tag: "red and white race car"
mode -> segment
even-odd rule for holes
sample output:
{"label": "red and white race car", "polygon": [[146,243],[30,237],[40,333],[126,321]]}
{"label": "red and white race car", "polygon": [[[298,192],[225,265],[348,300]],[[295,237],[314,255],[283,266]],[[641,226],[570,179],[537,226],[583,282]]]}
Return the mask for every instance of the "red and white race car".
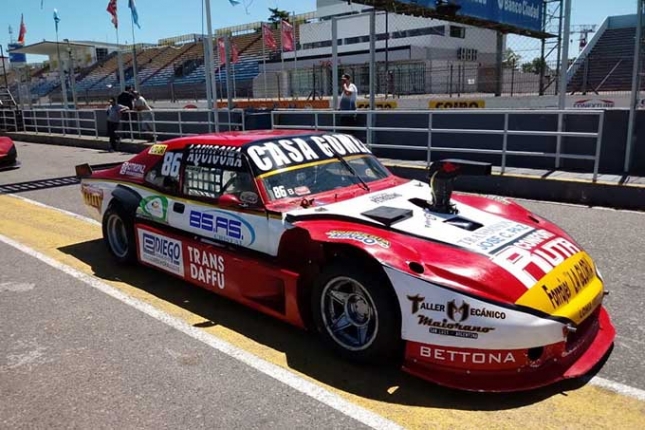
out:
{"label": "red and white race car", "polygon": [[20,166],[19,160],[18,162],[17,158],[17,151],[14,143],[11,138],[4,136],[0,136],[0,170],[8,169]]}
{"label": "red and white race car", "polygon": [[104,239],[109,251],[121,263],[140,261],[296,326],[314,329],[325,342],[344,357],[361,362],[401,361],[404,370],[427,380],[465,390],[504,391],[523,390],[586,374],[608,353],[616,333],[602,304],[605,293],[602,278],[589,254],[560,228],[512,202],[450,192],[452,179],[459,174],[490,174],[490,165],[455,161],[436,162],[429,168],[430,183],[396,177],[387,170],[362,142],[347,134],[294,131],[254,131],[202,135],[175,139],[151,146],[122,164],[95,172],[88,164],[76,166],[85,203],[102,223]]}

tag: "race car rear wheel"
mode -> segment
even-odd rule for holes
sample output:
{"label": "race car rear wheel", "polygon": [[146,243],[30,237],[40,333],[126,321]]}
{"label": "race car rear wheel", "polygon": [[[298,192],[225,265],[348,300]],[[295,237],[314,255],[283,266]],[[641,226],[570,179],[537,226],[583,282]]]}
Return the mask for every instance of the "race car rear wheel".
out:
{"label": "race car rear wheel", "polygon": [[391,360],[401,349],[400,332],[400,313],[396,304],[397,300],[386,277],[365,269],[336,265],[324,270],[314,285],[312,297],[312,315],[317,330],[325,342],[344,357],[353,361],[379,363]]}
{"label": "race car rear wheel", "polygon": [[102,223],[103,235],[104,240],[111,254],[121,263],[131,263],[136,261],[136,244],[132,222],[122,207],[118,204],[112,204],[105,212]]}

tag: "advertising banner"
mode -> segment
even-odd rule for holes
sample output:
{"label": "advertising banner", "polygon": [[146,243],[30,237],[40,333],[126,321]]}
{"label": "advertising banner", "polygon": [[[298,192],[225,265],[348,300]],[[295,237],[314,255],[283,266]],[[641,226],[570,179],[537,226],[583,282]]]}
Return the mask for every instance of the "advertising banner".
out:
{"label": "advertising banner", "polygon": [[[450,0],[450,2],[461,7],[457,12],[457,16],[466,16],[503,24],[526,30],[541,31],[542,27],[543,0]],[[417,5],[432,9],[436,9],[437,0],[396,0],[400,3],[405,3]]]}

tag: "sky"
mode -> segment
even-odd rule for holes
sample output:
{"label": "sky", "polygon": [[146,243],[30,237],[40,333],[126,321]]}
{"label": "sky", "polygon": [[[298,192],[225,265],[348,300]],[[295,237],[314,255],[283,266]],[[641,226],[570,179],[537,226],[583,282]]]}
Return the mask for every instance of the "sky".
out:
{"label": "sky", "polygon": [[[59,40],[67,38],[71,40],[91,40],[116,43],[116,33],[106,9],[109,0],[0,0],[0,42],[6,50],[9,39],[8,27],[13,27],[14,37],[17,40],[22,13],[27,30],[26,44],[36,43],[45,39],[54,41],[56,36],[52,10],[57,9],[61,20],[59,24]],[[136,42],[156,43],[159,39],[193,33],[202,33],[202,24],[206,32],[202,11],[202,0],[136,0],[141,29],[135,28]],[[315,11],[316,0],[241,0],[239,5],[233,6],[226,0],[211,0],[212,26],[218,28],[265,20],[269,17],[268,7],[274,7],[296,13]],[[607,15],[632,14],[636,12],[636,0],[572,0],[571,25],[590,24],[600,25]],[[119,28],[119,42],[132,42],[132,26],[127,0],[118,0]],[[28,62],[41,61],[47,58],[38,56],[28,56]]]}

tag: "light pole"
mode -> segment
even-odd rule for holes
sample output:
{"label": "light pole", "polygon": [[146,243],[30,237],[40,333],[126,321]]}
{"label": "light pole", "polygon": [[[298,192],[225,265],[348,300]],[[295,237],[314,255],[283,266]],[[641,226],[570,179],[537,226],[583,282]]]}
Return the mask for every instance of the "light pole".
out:
{"label": "light pole", "polygon": [[70,79],[70,83],[72,94],[74,109],[78,109],[77,104],[77,99],[75,87],[74,59],[71,48],[69,39],[64,39],[67,45],[67,50],[70,64],[68,70],[68,75]]}
{"label": "light pole", "polygon": [[2,58],[3,74],[4,76],[5,86],[8,90],[8,83],[6,70],[5,61],[2,44],[0,44],[0,58]]}

